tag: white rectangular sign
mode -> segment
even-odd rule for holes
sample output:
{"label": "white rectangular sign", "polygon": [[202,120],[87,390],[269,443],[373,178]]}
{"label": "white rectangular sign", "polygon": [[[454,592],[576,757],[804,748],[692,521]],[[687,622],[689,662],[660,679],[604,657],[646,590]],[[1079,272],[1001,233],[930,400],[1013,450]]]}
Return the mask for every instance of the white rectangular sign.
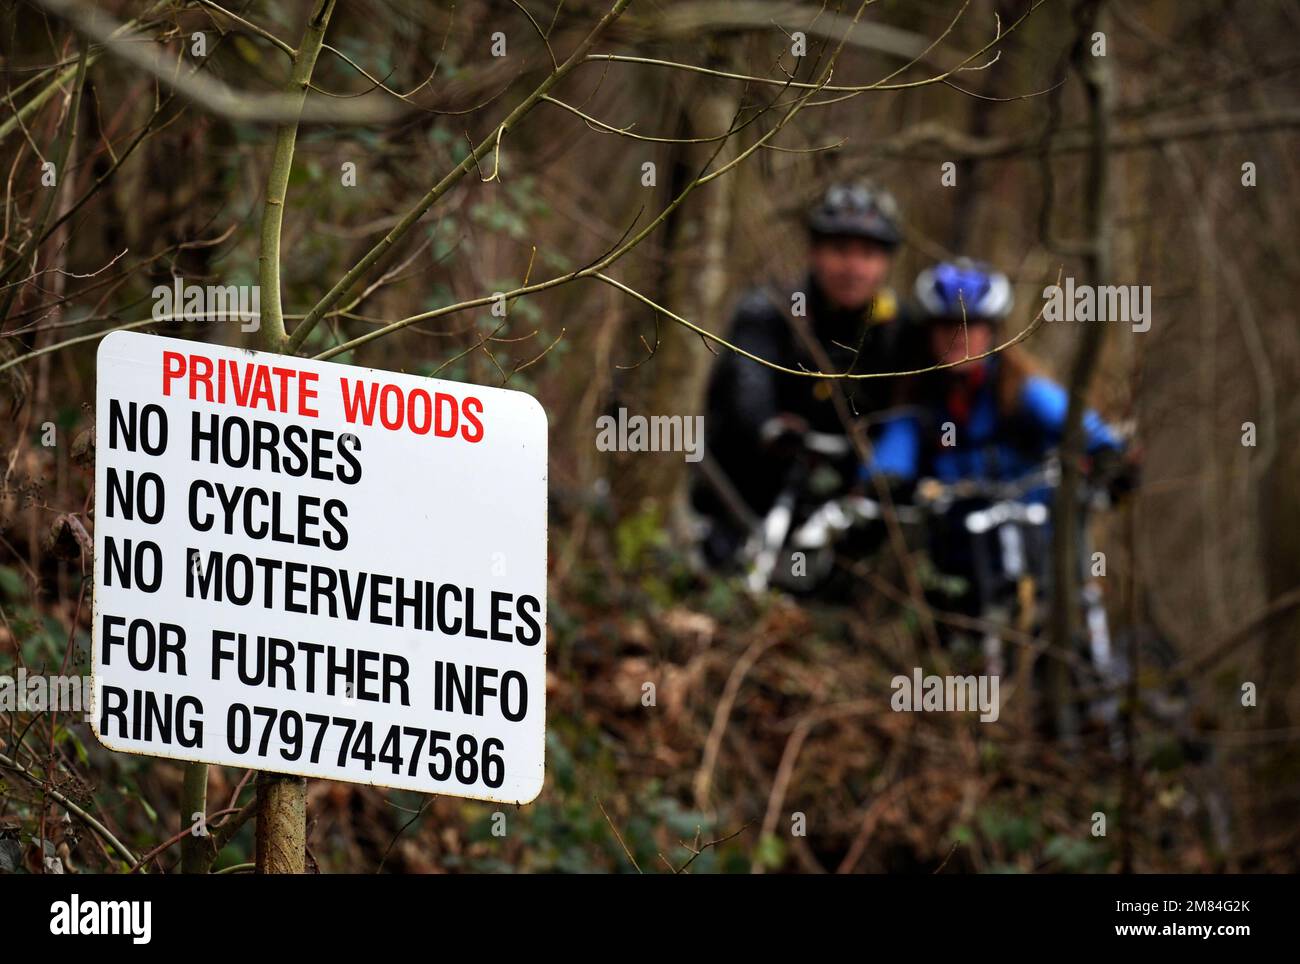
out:
{"label": "white rectangular sign", "polygon": [[544,769],[547,505],[547,420],[537,400],[517,392],[120,331],[104,338],[98,350],[93,657],[95,734],[113,750],[505,802],[528,802],[541,791]]}

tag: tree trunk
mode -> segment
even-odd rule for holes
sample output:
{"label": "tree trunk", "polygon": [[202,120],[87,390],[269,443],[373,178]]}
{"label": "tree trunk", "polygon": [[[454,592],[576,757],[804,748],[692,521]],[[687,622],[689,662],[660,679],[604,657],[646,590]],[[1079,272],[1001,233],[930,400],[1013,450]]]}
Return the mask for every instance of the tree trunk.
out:
{"label": "tree trunk", "polygon": [[[1061,481],[1054,500],[1052,639],[1059,654],[1048,663],[1047,695],[1057,737],[1066,738],[1075,731],[1066,655],[1076,649],[1081,618],[1079,600],[1080,582],[1078,489],[1082,480],[1080,462],[1085,448],[1082,426],[1088,388],[1102,352],[1107,330],[1106,323],[1095,320],[1084,327],[1080,345],[1071,367],[1068,385],[1069,407],[1061,445]],[[1083,0],[1074,8],[1078,30],[1073,65],[1083,80],[1087,98],[1091,139],[1085,181],[1084,215],[1086,228],[1084,283],[1095,286],[1107,284],[1112,271],[1110,253],[1111,227],[1108,209],[1109,173],[1108,150],[1111,90],[1108,59],[1090,54],[1090,38],[1101,22],[1103,0]]]}
{"label": "tree trunk", "polygon": [[[668,248],[670,262],[665,283],[666,299],[663,304],[682,316],[714,330],[723,327],[729,279],[728,262],[736,177],[721,177],[683,208],[671,225]],[[714,356],[702,340],[669,322],[659,325],[660,343],[654,355],[639,371],[643,389],[636,393],[645,415],[681,415],[684,419],[704,413],[706,387]],[[669,527],[682,533],[690,466],[682,453],[640,453],[631,457],[639,459],[636,472],[624,473],[627,482],[619,501],[632,512],[648,503],[658,506]],[[715,136],[732,125],[739,105],[736,91],[729,86],[701,83],[685,109],[690,137]],[[689,176],[695,176],[716,152],[711,168],[715,169],[735,156],[735,146],[730,141],[720,154],[715,143],[683,145],[679,159]]]}

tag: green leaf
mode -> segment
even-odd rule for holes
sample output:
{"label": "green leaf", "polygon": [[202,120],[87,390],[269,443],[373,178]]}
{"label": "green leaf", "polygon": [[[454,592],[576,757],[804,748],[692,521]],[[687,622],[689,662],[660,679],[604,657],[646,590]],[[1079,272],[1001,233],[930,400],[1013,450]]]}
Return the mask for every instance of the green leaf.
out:
{"label": "green leaf", "polygon": [[20,574],[15,568],[7,566],[0,566],[0,590],[7,598],[16,599],[25,598],[27,591],[25,582]]}
{"label": "green leaf", "polygon": [[774,834],[767,833],[761,836],[756,849],[756,861],[768,869],[777,869],[785,862],[785,844]]}

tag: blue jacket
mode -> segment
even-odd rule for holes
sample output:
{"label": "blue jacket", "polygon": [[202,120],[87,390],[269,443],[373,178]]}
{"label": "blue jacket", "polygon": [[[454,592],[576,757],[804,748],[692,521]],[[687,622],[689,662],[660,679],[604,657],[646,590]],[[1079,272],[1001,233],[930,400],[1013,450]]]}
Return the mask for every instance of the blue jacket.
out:
{"label": "blue jacket", "polygon": [[[1025,380],[1014,413],[1001,413],[998,408],[995,385],[999,359],[990,358],[988,375],[970,400],[969,416],[963,425],[952,412],[946,399],[937,399],[921,409],[897,417],[885,423],[874,447],[874,459],[861,469],[864,479],[880,472],[910,482],[925,474],[947,483],[965,480],[1013,481],[1041,465],[1050,450],[1060,443],[1068,411],[1068,392],[1049,378],[1034,375]],[[1093,410],[1086,410],[1083,423],[1086,451],[1091,455],[1103,449],[1119,450],[1124,446],[1117,435]],[[945,422],[955,423],[955,446],[940,444]]]}

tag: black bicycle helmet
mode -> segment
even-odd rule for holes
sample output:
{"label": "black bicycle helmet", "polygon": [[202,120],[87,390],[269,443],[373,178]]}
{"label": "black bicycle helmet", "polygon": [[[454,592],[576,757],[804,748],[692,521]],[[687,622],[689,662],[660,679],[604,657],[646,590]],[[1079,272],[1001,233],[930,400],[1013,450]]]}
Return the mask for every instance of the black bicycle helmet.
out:
{"label": "black bicycle helmet", "polygon": [[839,183],[831,186],[809,212],[807,220],[808,229],[814,237],[840,236],[859,237],[873,240],[891,250],[898,246],[902,239],[897,204],[888,192],[868,184],[854,183]]}

